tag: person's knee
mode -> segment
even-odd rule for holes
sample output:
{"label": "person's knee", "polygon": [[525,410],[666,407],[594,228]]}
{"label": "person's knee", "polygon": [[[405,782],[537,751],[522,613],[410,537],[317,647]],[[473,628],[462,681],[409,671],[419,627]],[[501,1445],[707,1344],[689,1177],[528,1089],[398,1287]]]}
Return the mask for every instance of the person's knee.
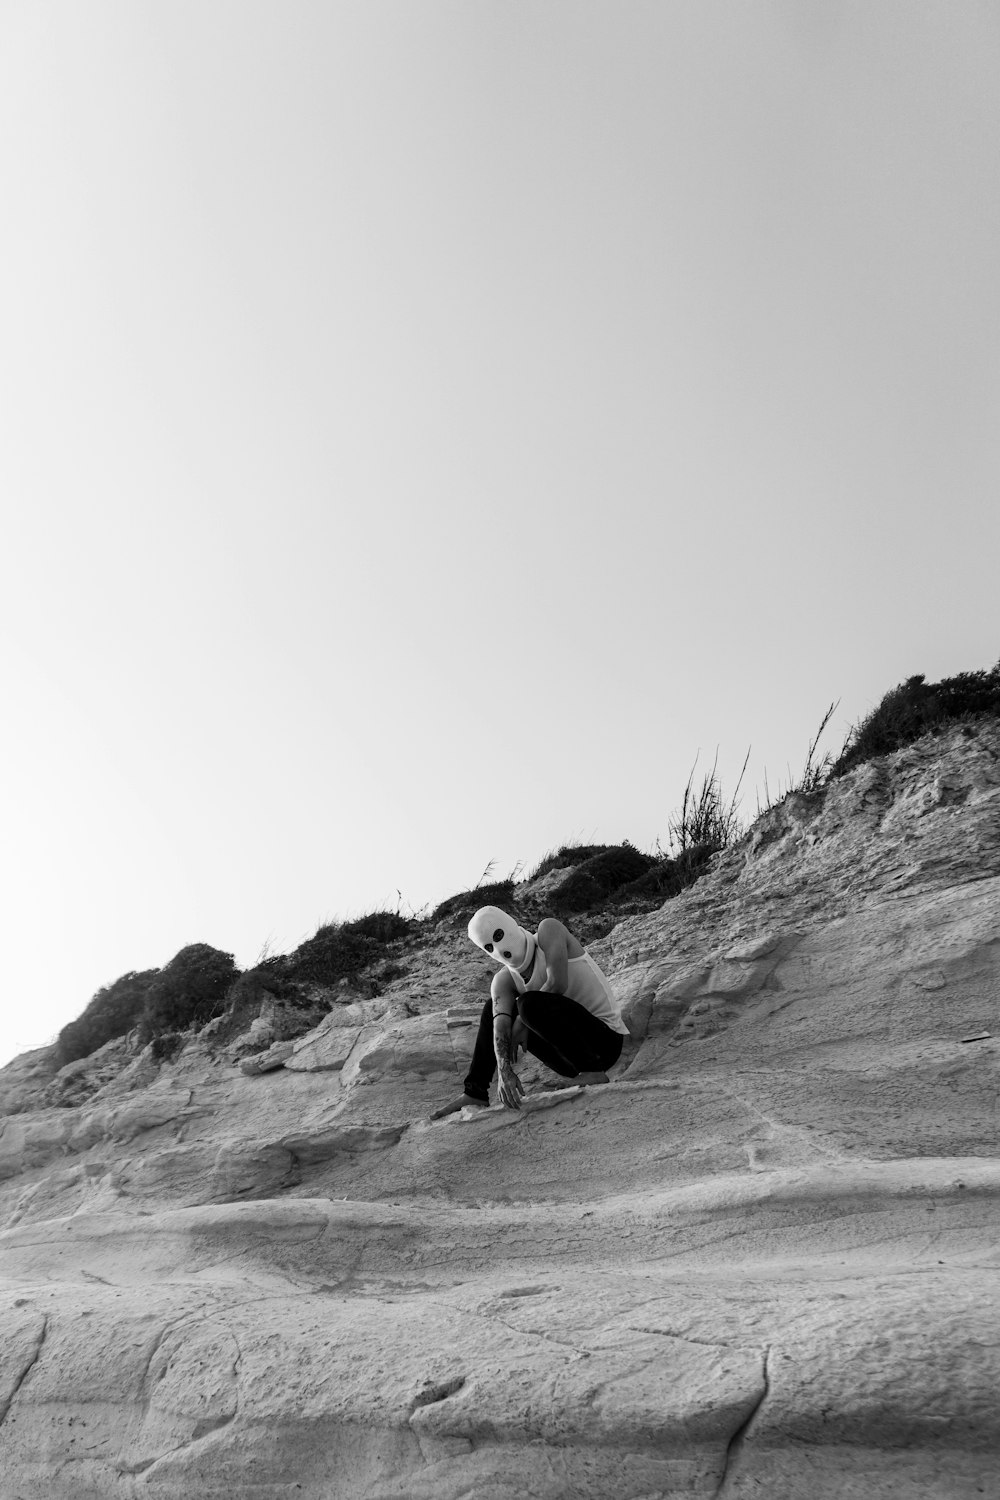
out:
{"label": "person's knee", "polygon": [[537,1029],[544,1016],[547,1000],[547,996],[539,992],[529,991],[517,997],[517,1013],[521,1020],[531,1029]]}

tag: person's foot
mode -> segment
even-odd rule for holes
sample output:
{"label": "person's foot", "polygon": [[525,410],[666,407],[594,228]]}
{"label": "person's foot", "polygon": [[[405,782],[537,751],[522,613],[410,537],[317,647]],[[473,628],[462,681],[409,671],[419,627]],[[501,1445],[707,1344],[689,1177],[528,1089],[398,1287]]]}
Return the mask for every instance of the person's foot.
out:
{"label": "person's foot", "polygon": [[569,1081],[573,1085],[583,1086],[596,1085],[604,1085],[609,1083],[609,1079],[607,1073],[602,1071],[592,1071],[588,1072],[581,1072]]}
{"label": "person's foot", "polygon": [[431,1114],[430,1119],[434,1121],[444,1118],[463,1109],[468,1106],[483,1108],[489,1108],[488,1101],[477,1098],[464,1093],[460,1097],[439,1108]]}

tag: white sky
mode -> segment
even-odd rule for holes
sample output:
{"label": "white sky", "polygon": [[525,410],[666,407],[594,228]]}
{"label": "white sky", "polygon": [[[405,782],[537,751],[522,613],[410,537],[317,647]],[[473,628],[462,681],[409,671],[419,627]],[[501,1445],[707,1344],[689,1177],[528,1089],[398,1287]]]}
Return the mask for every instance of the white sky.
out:
{"label": "white sky", "polygon": [[205,940],[251,964],[265,942],[285,952],[328,918],[435,901],[570,840],[663,840],[697,750],[732,782],[751,745],[750,788],[798,769],[825,705],[839,697],[830,746],[898,680],[990,666],[1000,657],[996,576],[1000,531],[1000,9],[989,0],[727,0],[453,0],[270,0],[0,0],[0,604],[4,997],[0,1060],[49,1040],[105,982]]}

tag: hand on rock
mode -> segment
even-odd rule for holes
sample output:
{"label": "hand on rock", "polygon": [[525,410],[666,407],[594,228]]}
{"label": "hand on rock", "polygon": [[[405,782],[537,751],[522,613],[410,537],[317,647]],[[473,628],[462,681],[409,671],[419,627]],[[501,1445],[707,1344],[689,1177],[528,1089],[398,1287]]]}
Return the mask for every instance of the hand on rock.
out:
{"label": "hand on rock", "polygon": [[521,1098],[525,1091],[517,1074],[511,1064],[505,1064],[500,1067],[498,1092],[499,1098],[505,1107],[519,1109],[521,1105]]}

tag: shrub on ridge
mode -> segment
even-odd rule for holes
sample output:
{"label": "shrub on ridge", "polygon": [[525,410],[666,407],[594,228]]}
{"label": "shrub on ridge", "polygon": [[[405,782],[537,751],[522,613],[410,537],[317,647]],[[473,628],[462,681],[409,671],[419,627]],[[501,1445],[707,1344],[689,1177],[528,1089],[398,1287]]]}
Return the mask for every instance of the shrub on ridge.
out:
{"label": "shrub on ridge", "polygon": [[642,853],[627,842],[620,845],[607,847],[578,864],[550,893],[550,902],[555,911],[565,913],[586,911],[645,874],[656,862],[653,857]]}
{"label": "shrub on ridge", "polygon": [[56,1044],[56,1056],[59,1067],[90,1055],[111,1040],[124,1035],[136,1025],[142,1015],[148,990],[160,971],[156,968],[146,971],[130,971],[97,991],[80,1016],[60,1029]]}
{"label": "shrub on ridge", "polygon": [[964,672],[936,683],[927,683],[923,674],[914,675],[885,694],[875,709],[853,730],[846,747],[832,767],[831,775],[838,776],[867,761],[890,753],[948,722],[984,714],[1000,716],[1000,665],[999,661],[991,671]]}
{"label": "shrub on ridge", "polygon": [[156,976],[149,986],[140,1023],[140,1036],[144,1043],[164,1033],[181,1031],[208,1021],[223,1008],[226,996],[238,973],[233,956],[205,944],[194,944],[181,949]]}

